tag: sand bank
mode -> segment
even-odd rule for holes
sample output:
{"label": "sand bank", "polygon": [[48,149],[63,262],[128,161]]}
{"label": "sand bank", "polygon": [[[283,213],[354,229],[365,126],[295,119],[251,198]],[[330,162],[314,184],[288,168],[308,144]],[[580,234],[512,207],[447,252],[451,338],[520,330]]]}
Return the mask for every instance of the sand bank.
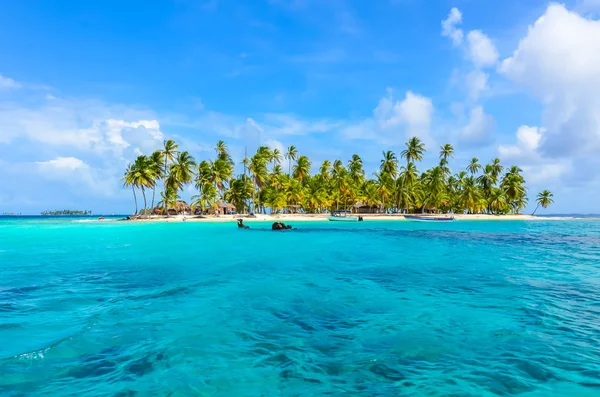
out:
{"label": "sand bank", "polygon": [[[234,215],[212,216],[199,217],[195,216],[172,216],[168,218],[163,216],[152,216],[147,218],[134,220],[137,222],[184,222],[202,222],[236,222],[237,219],[243,218],[245,222],[273,222],[277,221],[288,222],[295,222],[328,221],[327,215],[321,214],[281,214],[277,215],[260,215],[250,218],[245,215]],[[536,220],[541,218],[529,215],[503,215],[471,214],[455,214],[456,220],[477,221],[475,220],[487,221]],[[364,221],[407,221],[402,215],[370,214],[362,214]]]}

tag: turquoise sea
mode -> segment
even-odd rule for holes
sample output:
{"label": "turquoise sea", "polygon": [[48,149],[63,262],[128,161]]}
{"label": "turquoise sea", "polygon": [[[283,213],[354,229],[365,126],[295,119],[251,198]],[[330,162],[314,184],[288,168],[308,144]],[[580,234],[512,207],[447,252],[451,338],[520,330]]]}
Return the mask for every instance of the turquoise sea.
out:
{"label": "turquoise sea", "polygon": [[600,396],[600,220],[558,220],[495,222],[460,221],[449,224],[397,222],[327,223],[296,223],[297,231],[271,232],[270,224],[252,223],[250,230],[238,230],[234,224],[93,222],[81,222],[76,219],[0,219],[0,396],[261,396]]}

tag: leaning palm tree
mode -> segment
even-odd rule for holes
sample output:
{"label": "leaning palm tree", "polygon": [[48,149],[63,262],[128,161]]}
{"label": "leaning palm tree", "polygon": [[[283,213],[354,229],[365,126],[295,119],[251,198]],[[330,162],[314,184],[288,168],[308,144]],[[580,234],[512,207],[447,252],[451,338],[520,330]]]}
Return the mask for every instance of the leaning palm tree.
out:
{"label": "leaning palm tree", "polygon": [[[173,161],[177,154],[179,153],[178,148],[178,144],[173,140],[165,140],[161,152],[165,160],[163,165],[164,169],[163,176],[164,184],[163,197],[167,197],[167,193],[166,193],[168,186],[167,187],[169,176],[169,161]],[[166,206],[168,202],[164,201],[165,206],[164,209],[166,215],[169,216],[168,211]]]}
{"label": "leaning palm tree", "polygon": [[143,196],[144,204],[144,210],[143,208],[144,215],[147,215],[147,203],[145,191],[146,188],[151,188],[156,180],[156,176],[153,163],[147,156],[143,155],[139,155],[136,159],[132,167],[133,173],[133,182],[141,191]]}
{"label": "leaning palm tree", "polygon": [[298,157],[298,152],[295,146],[291,145],[292,146],[289,146],[286,153],[285,154],[285,158],[288,159],[289,163],[288,172],[288,176],[291,176],[291,164],[292,160],[296,160]]}
{"label": "leaning palm tree", "polygon": [[132,166],[133,165],[129,164],[126,169],[125,173],[121,179],[123,182],[123,186],[126,187],[131,186],[134,198],[135,206],[135,213],[137,216],[138,210],[138,206],[137,199],[135,191],[135,187],[134,176],[135,171]]}
{"label": "leaning palm tree", "polygon": [[536,212],[540,206],[544,208],[544,209],[548,207],[550,204],[554,203],[553,196],[551,192],[547,190],[544,190],[538,194],[536,198],[537,205],[535,209],[531,215],[535,215]]}

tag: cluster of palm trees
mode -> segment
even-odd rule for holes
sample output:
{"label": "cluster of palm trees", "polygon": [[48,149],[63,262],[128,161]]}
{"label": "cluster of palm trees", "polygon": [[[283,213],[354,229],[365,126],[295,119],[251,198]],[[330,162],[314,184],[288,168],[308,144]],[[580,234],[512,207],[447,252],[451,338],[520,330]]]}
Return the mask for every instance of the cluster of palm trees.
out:
{"label": "cluster of palm trees", "polygon": [[[426,212],[482,213],[497,214],[520,213],[528,203],[527,192],[521,168],[514,166],[505,168],[497,158],[484,166],[474,157],[463,171],[453,174],[448,165],[454,155],[454,148],[449,143],[441,146],[437,165],[421,173],[416,164],[424,159],[425,145],[415,136],[408,141],[398,157],[393,151],[383,152],[379,170],[370,178],[366,175],[361,157],[355,153],[345,165],[341,160],[323,161],[314,173],[309,157],[300,154],[293,145],[284,152],[264,146],[259,147],[254,155],[243,159],[244,173],[234,178],[235,165],[224,142],[220,140],[215,149],[217,158],[198,162],[186,151],[179,151],[178,145],[172,140],[164,141],[164,147],[148,156],[140,155],[128,167],[123,178],[124,186],[131,186],[138,214],[136,189],[142,192],[144,203],[143,213],[148,213],[154,206],[156,186],[162,183],[159,206],[161,213],[168,213],[167,209],[175,208],[179,194],[186,184],[194,183],[198,193],[192,197],[192,205],[205,211],[216,207],[221,200],[234,204],[238,212],[278,213],[287,210],[303,210],[310,213],[320,213],[336,209],[351,209],[358,205],[382,212]],[[545,208],[553,202],[552,193],[544,189],[537,197],[537,205]],[[147,207],[146,193],[152,190],[151,207]],[[287,159],[287,173],[281,164]]]}

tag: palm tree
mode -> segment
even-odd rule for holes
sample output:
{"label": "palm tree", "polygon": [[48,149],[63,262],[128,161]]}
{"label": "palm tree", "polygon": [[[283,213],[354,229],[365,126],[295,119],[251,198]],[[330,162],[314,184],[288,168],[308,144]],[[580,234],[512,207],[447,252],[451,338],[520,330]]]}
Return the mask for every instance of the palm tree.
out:
{"label": "palm tree", "polygon": [[[407,168],[412,161],[420,161],[423,159],[423,155],[425,151],[425,147],[418,137],[411,137],[405,145],[406,149],[401,152],[401,157],[405,158],[407,162]],[[404,187],[404,182],[403,179],[400,183],[399,193],[400,197],[404,197],[404,192],[402,191]]]}
{"label": "palm tree", "polygon": [[466,169],[473,175],[474,175],[483,167],[479,164],[479,160],[475,157],[473,157],[470,163],[467,167]]}
{"label": "palm tree", "polygon": [[131,186],[134,198],[135,206],[135,213],[137,216],[138,212],[138,205],[135,190],[134,174],[135,172],[131,164],[129,164],[126,169],[125,173],[121,179],[123,182],[123,186],[126,187]]}
{"label": "palm tree", "polygon": [[219,140],[215,148],[215,151],[217,154],[218,159],[226,161],[231,161],[231,159],[228,153],[228,148],[226,144],[223,140]]}
{"label": "palm tree", "polygon": [[164,162],[162,154],[160,150],[155,150],[150,157],[151,167],[152,165],[154,176],[155,176],[152,185],[152,191],[153,189],[152,197],[151,208],[154,209],[154,205],[156,188],[157,180],[165,178],[164,171]]}
{"label": "palm tree", "polygon": [[319,169],[320,175],[324,178],[328,179],[331,171],[331,166],[332,168],[331,162],[328,160],[324,160],[321,165]]}
{"label": "palm tree", "polygon": [[362,184],[365,174],[363,168],[363,164],[362,160],[358,154],[354,154],[351,159],[348,163],[348,169],[349,175],[352,181],[357,185]]}
{"label": "palm tree", "polygon": [[145,188],[150,188],[153,186],[156,176],[154,169],[154,165],[148,157],[144,155],[139,155],[136,159],[132,167],[133,172],[133,182],[137,187],[141,189],[143,197],[144,203],[144,215],[146,215],[147,209],[147,204],[145,192]]}
{"label": "palm tree", "polygon": [[454,149],[452,145],[448,143],[440,147],[440,159],[447,160],[454,157]]}
{"label": "palm tree", "polygon": [[281,151],[278,149],[276,148],[272,150],[270,159],[273,167],[281,163],[282,157]]}
{"label": "palm tree", "polygon": [[291,145],[292,146],[289,146],[285,155],[285,158],[288,159],[289,163],[288,176],[292,175],[291,174],[291,164],[292,160],[296,160],[298,157],[298,152],[295,146]]}
{"label": "palm tree", "polygon": [[498,177],[502,172],[504,167],[502,166],[499,158],[495,158],[492,160],[491,169],[491,174],[495,180],[493,181],[497,181]]}
{"label": "palm tree", "polygon": [[535,215],[536,212],[540,206],[544,208],[545,209],[546,208],[554,202],[553,198],[553,194],[549,191],[548,190],[544,190],[538,194],[536,198],[537,205],[532,215]]}
{"label": "palm tree", "polygon": [[211,208],[215,208],[218,201],[218,197],[216,188],[213,184],[209,182],[205,182],[198,188],[199,194],[192,197],[192,208],[200,206],[203,211],[206,211]]}
{"label": "palm tree", "polygon": [[168,186],[174,190],[177,196],[178,191],[183,189],[184,185],[192,182],[197,165],[194,159],[187,151],[184,151],[179,154],[174,162],[171,166],[167,181]]}
{"label": "palm tree", "polygon": [[383,152],[383,158],[380,164],[380,171],[386,173],[395,179],[397,177],[398,169],[398,165],[397,158],[394,152],[390,150]]}
{"label": "palm tree", "polygon": [[242,213],[246,211],[248,202],[252,196],[254,190],[252,182],[249,177],[243,175],[238,178],[231,181],[229,189],[225,193],[224,197],[226,201],[234,205],[238,212]]}
{"label": "palm tree", "polygon": [[411,137],[405,145],[406,149],[401,152],[401,157],[406,158],[407,164],[413,161],[420,161],[423,159],[423,155],[425,151],[425,147],[418,137]]}
{"label": "palm tree", "polygon": [[[166,191],[168,186],[169,168],[169,161],[173,161],[176,156],[179,152],[178,149],[179,145],[173,140],[165,140],[163,146],[161,153],[165,160],[163,165],[164,169],[163,176],[164,184],[163,197],[166,197],[167,195]],[[163,201],[164,205],[165,205],[164,210],[167,217],[169,216],[167,207],[168,201]]]}
{"label": "palm tree", "polygon": [[293,177],[301,181],[305,181],[309,176],[311,167],[311,163],[307,156],[299,156],[297,163],[293,168]]}

